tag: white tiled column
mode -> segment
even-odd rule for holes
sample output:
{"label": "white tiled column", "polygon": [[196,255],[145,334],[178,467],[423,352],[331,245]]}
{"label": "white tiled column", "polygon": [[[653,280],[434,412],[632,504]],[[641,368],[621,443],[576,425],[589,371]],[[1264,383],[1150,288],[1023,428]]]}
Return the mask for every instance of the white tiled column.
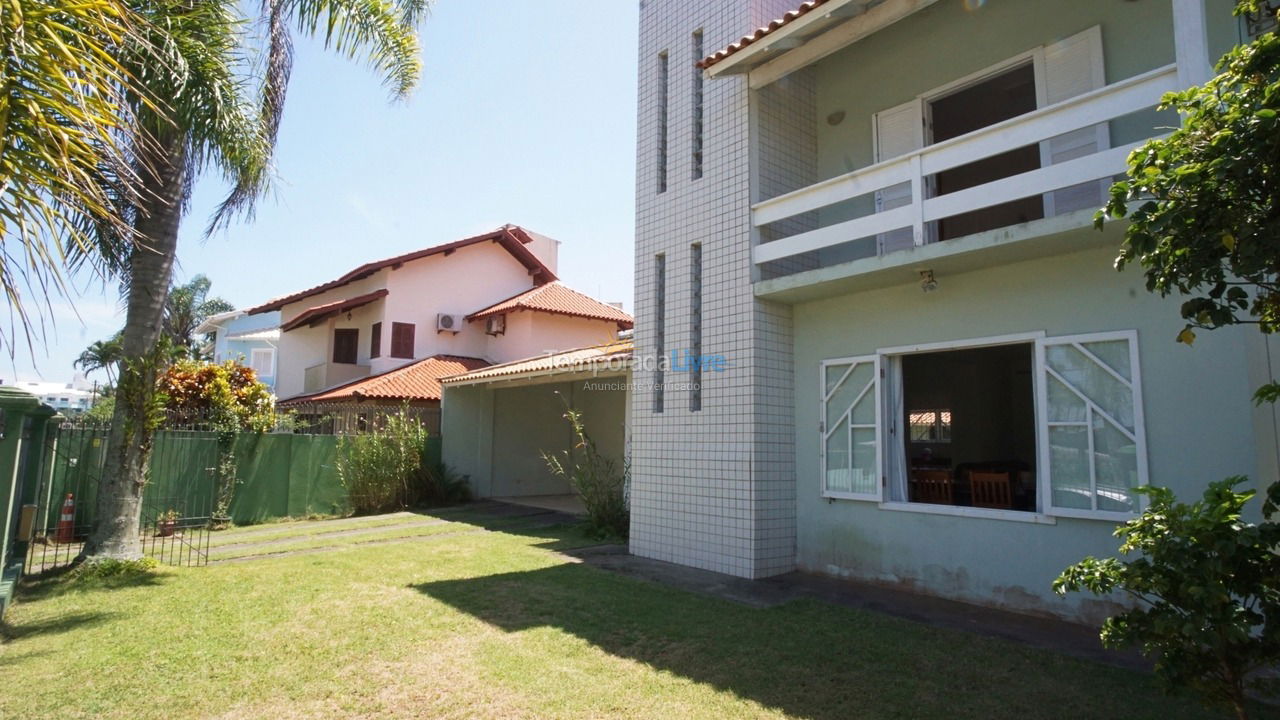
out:
{"label": "white tiled column", "polygon": [[[764,577],[794,568],[795,508],[790,308],[758,302],[752,295],[750,204],[751,110],[745,78],[739,76],[704,80],[704,167],[701,179],[692,178],[693,32],[701,29],[708,54],[790,8],[791,2],[719,0],[645,0],[641,3],[636,246],[636,357],[652,357],[656,338],[654,255],[666,255],[665,345],[669,352],[690,347],[691,244],[702,243],[703,354],[726,356],[726,370],[702,373],[702,410],[690,412],[688,388],[668,387],[662,412],[655,412],[652,368],[636,368],[632,413],[632,553],[746,577]],[[667,53],[667,189],[659,194],[657,179],[660,130],[659,55]],[[687,381],[687,373],[666,372],[668,385]]]}

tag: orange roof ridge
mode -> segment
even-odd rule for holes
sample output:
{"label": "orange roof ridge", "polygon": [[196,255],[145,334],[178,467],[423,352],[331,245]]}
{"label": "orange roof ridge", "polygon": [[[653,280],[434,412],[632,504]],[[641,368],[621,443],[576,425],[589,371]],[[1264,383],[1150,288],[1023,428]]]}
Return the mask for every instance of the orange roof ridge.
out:
{"label": "orange roof ridge", "polygon": [[720,50],[697,61],[694,66],[705,69],[719,62],[787,25],[820,6],[826,4],[829,0],[807,0],[796,9],[788,12],[764,26],[758,28],[752,32],[745,35],[735,42]]}
{"label": "orange roof ridge", "polygon": [[468,321],[475,321],[497,314],[525,310],[616,322],[621,329],[628,329],[634,326],[634,318],[624,311],[571,288],[557,280],[525,291],[466,316]]}
{"label": "orange roof ridge", "polygon": [[441,378],[477,370],[490,366],[489,362],[479,358],[446,354],[439,354],[411,362],[400,367],[317,392],[287,399],[280,402],[282,406],[305,403],[334,402],[369,399],[379,399],[421,401],[439,401],[442,396]]}

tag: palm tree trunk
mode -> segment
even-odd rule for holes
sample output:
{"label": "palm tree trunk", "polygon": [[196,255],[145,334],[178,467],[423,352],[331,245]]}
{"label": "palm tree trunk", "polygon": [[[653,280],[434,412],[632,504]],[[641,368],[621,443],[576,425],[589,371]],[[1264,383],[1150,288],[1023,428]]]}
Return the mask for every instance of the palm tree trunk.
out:
{"label": "palm tree trunk", "polygon": [[96,526],[82,553],[86,558],[133,559],[141,557],[140,526],[144,486],[156,428],[154,400],[157,376],[162,362],[157,350],[176,251],[183,200],[186,166],[185,145],[181,138],[168,134],[158,140],[145,165],[142,199],[136,227],[140,239],[130,258],[126,322],[122,335],[122,351],[113,420],[108,438],[105,463],[98,490]]}

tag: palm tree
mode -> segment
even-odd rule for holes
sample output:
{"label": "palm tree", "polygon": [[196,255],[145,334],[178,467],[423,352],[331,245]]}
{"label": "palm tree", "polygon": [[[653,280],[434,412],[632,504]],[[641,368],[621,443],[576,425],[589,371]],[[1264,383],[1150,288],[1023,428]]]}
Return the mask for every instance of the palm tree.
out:
{"label": "palm tree", "polygon": [[[419,45],[416,29],[429,0],[262,0],[261,7],[268,40],[262,58],[250,58],[249,22],[240,13],[245,4],[232,0],[136,0],[138,9],[163,35],[154,41],[166,55],[160,64],[145,58],[135,68],[154,96],[172,99],[167,118],[152,117],[142,105],[135,108],[147,133],[135,150],[142,188],[136,201],[122,207],[121,213],[139,237],[123,276],[128,291],[116,406],[98,496],[98,525],[85,547],[84,556],[127,559],[141,556],[138,531],[145,474],[155,429],[155,381],[168,350],[160,340],[179,229],[192,181],[204,171],[216,168],[233,188],[208,224],[209,233],[239,216],[251,216],[255,202],[267,190],[271,158],[284,105],[292,61],[291,26],[308,35],[323,35],[326,45],[352,58],[362,56],[381,77],[395,99],[404,98],[416,84],[420,73]],[[260,77],[249,78],[240,72],[244,68],[262,68]]]}
{"label": "palm tree", "polygon": [[[124,0],[6,0],[0,8],[0,191],[0,289],[10,306],[8,325],[0,326],[0,348],[13,356],[19,336],[24,336],[29,347],[41,327],[51,295],[66,295],[66,267],[88,261],[116,267],[127,251],[131,228],[112,211],[118,199],[133,199],[135,176],[123,139],[135,129],[135,107],[149,104],[135,101],[147,95],[109,49],[128,44],[138,58],[149,55],[144,25]],[[27,306],[25,291],[41,295],[46,305]],[[121,244],[98,245],[106,237]]]}
{"label": "palm tree", "polygon": [[188,356],[197,360],[201,360],[199,348],[201,339],[194,337],[196,328],[210,316],[215,314],[234,310],[234,306],[223,298],[217,297],[208,297],[212,282],[203,274],[197,274],[187,284],[174,286],[170,289],[166,304],[164,319],[164,330],[171,340],[185,351]]}
{"label": "palm tree", "polygon": [[96,341],[83,351],[73,363],[73,368],[78,368],[87,373],[100,369],[105,371],[109,384],[114,384],[114,376],[113,372],[121,357],[121,334],[117,333],[106,341]]}

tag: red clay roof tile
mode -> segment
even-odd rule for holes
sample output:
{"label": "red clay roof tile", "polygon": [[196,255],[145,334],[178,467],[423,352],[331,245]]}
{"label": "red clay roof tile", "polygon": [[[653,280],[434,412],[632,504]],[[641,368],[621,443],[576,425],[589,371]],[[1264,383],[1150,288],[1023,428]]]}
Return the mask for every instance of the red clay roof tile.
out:
{"label": "red clay roof tile", "polygon": [[826,4],[829,0],[809,0],[802,4],[795,10],[787,12],[780,18],[773,20],[769,24],[759,28],[739,39],[739,40],[695,63],[697,67],[705,69],[723,60],[733,54],[760,40],[822,5]]}
{"label": "red clay roof tile", "polygon": [[288,322],[281,326],[281,331],[286,332],[298,328],[305,324],[312,326],[331,316],[352,310],[387,296],[390,292],[384,288],[376,291],[357,296],[344,300],[340,300],[309,308]]}
{"label": "red clay roof tile", "polygon": [[473,321],[494,315],[521,310],[528,310],[616,322],[620,329],[631,329],[634,323],[632,316],[618,308],[599,301],[564,285],[557,281],[521,293],[467,316],[467,321]]}
{"label": "red clay roof tile", "polygon": [[437,355],[420,360],[390,371],[351,382],[341,386],[309,395],[298,396],[279,402],[282,407],[307,403],[328,403],[368,399],[380,399],[422,401],[439,401],[442,396],[441,378],[477,370],[491,365],[487,361],[477,358],[447,355]]}

